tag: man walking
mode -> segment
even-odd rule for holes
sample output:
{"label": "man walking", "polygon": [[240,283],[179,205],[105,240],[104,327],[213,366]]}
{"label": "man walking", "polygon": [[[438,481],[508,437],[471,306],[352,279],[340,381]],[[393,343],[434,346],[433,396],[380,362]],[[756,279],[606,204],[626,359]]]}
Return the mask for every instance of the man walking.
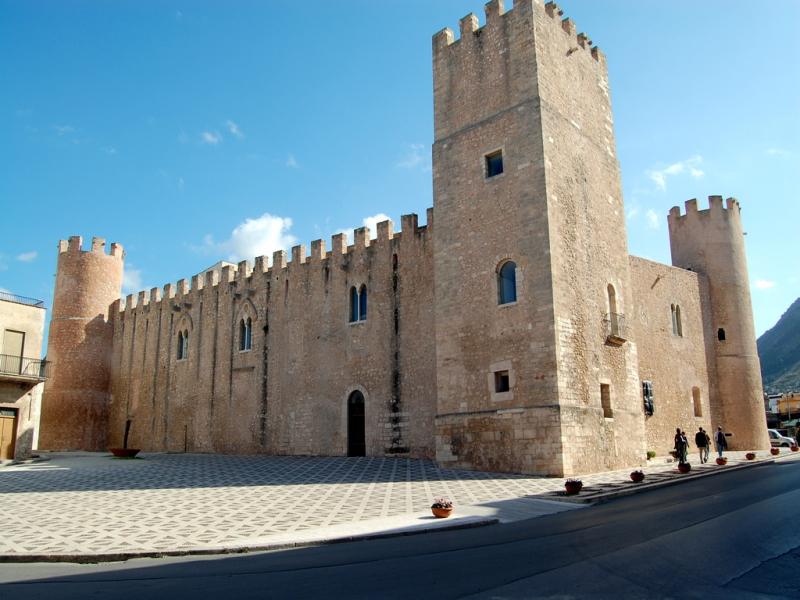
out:
{"label": "man walking", "polygon": [[723,450],[727,450],[727,443],[726,438],[721,426],[718,426],[717,430],[715,434],[715,447],[717,451],[720,458],[722,458],[723,454]]}
{"label": "man walking", "polygon": [[706,463],[708,459],[708,444],[709,438],[701,426],[698,431],[695,435],[695,443],[698,449],[701,463]]}

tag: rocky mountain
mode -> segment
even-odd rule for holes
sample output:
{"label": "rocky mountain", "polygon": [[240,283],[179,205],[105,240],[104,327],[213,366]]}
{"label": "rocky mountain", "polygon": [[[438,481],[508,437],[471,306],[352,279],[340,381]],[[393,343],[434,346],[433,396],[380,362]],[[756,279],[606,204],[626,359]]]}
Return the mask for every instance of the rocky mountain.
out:
{"label": "rocky mountain", "polygon": [[778,393],[792,391],[800,391],[800,298],[798,298],[782,316],[775,326],[758,338],[757,343],[761,366],[762,377],[765,389],[769,393]]}

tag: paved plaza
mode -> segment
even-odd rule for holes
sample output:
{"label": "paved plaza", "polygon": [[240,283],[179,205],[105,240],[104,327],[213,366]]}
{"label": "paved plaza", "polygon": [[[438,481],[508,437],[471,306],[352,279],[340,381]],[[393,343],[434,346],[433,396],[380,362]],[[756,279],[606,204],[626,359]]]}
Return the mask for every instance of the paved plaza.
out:
{"label": "paved plaza", "polygon": [[[0,558],[7,560],[32,556],[132,556],[140,553],[218,551],[277,546],[448,525],[472,525],[523,519],[580,507],[563,499],[563,479],[519,475],[440,469],[434,461],[393,458],[281,457],[184,454],[144,454],[142,459],[122,460],[100,453],[49,454],[49,460],[0,468],[0,504],[13,509],[0,537]],[[627,470],[583,477],[585,498],[598,497],[610,491],[632,489]],[[432,499],[443,496],[454,500],[457,518],[433,520],[429,509]],[[645,468],[650,482],[678,477],[674,465],[662,463]],[[699,472],[722,469],[711,464],[694,466]],[[731,456],[733,466],[743,457]]]}

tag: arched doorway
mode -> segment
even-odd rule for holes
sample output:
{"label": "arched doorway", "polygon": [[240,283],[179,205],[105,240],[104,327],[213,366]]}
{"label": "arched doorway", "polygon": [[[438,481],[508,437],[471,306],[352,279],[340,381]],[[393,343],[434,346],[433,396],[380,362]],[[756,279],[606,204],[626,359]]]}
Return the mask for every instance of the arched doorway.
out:
{"label": "arched doorway", "polygon": [[347,404],[347,433],[348,445],[347,456],[366,456],[365,437],[365,407],[364,396],[360,391],[356,390],[349,396]]}

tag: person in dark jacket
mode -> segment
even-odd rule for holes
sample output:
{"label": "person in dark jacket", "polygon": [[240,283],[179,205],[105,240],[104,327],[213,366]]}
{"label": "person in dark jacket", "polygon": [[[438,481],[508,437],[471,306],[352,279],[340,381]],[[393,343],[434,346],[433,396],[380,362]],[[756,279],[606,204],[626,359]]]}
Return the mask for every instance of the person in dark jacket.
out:
{"label": "person in dark jacket", "polygon": [[680,428],[676,428],[676,432],[674,440],[674,446],[679,463],[679,464],[683,464],[687,462],[688,441],[685,435],[685,432],[682,432]]}
{"label": "person in dark jacket", "polygon": [[698,449],[701,463],[706,463],[708,459],[709,448],[708,447],[709,439],[706,433],[702,427],[700,427],[698,432],[695,435],[695,443]]}
{"label": "person in dark jacket", "polygon": [[721,426],[718,426],[717,430],[714,437],[715,447],[717,451],[720,458],[722,458],[723,454],[723,450],[727,450],[727,443],[725,434],[723,431]]}

